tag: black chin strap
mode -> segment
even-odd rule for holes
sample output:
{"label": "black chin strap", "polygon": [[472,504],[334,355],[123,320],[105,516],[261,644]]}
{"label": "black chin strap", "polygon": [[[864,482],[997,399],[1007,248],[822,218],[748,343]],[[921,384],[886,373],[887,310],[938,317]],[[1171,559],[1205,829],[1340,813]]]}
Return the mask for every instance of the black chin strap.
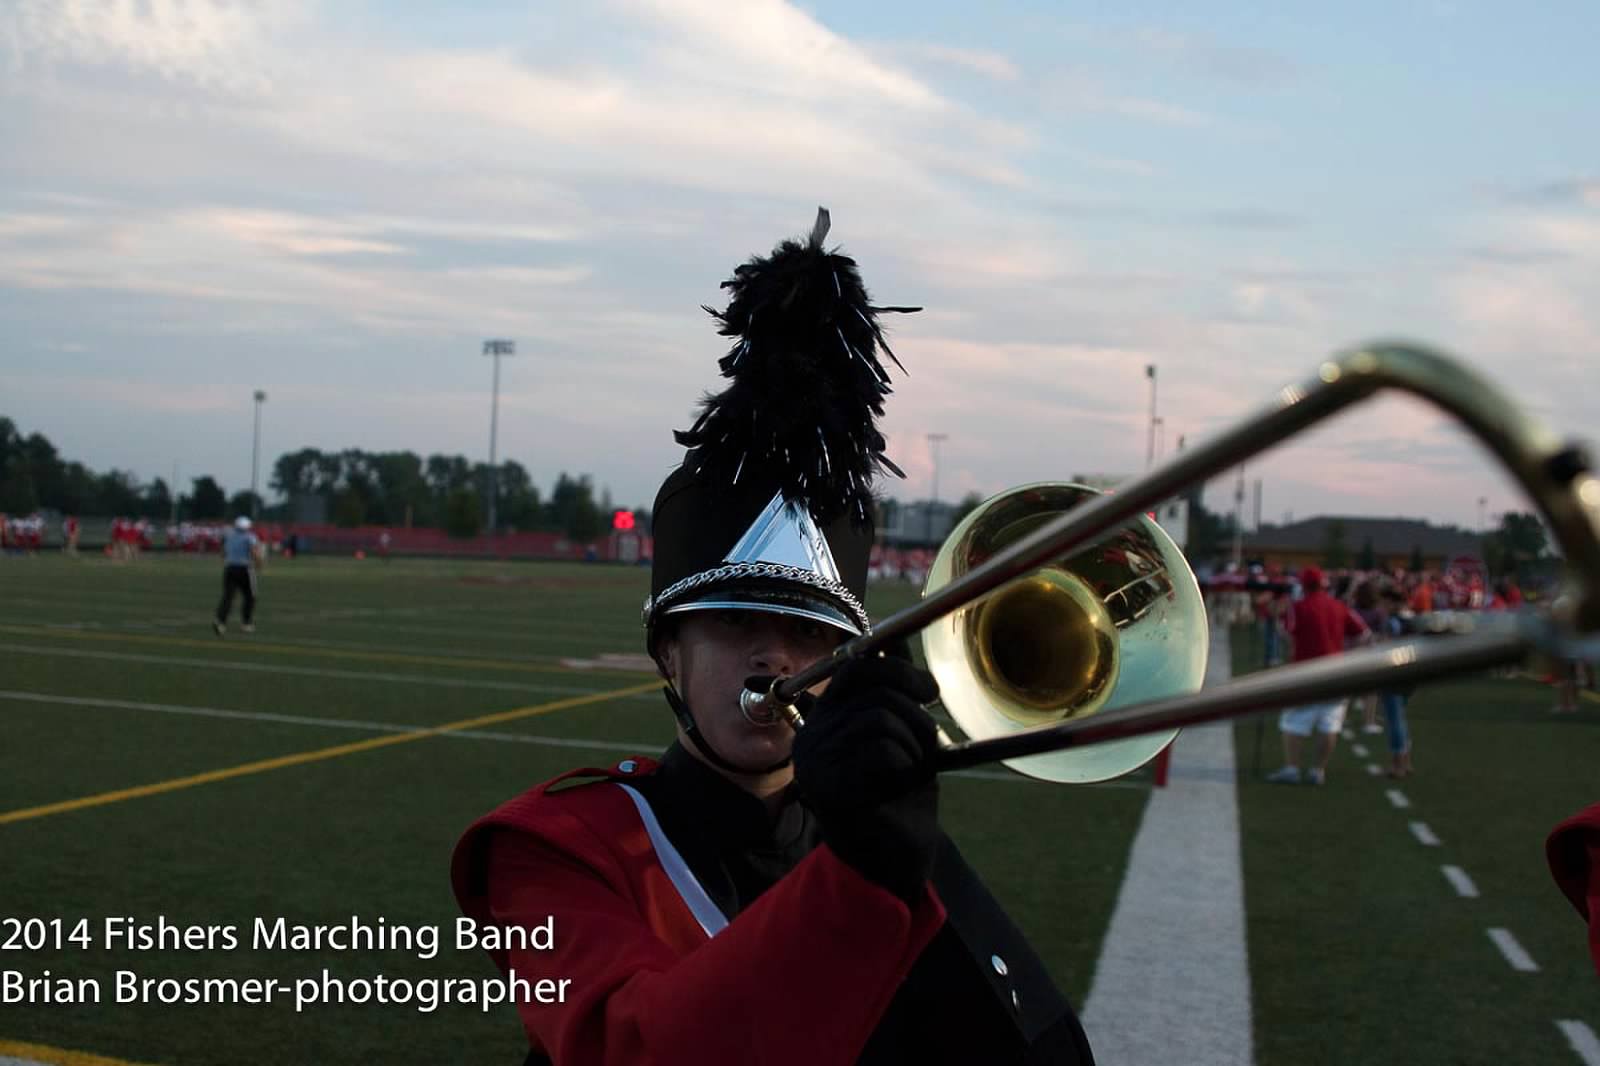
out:
{"label": "black chin strap", "polygon": [[711,764],[725,772],[742,775],[754,775],[770,773],[783,769],[791,763],[792,759],[788,757],[768,766],[755,770],[750,770],[735,765],[718,753],[710,743],[701,733],[689,708],[676,691],[670,680],[662,689],[670,708],[686,738]]}

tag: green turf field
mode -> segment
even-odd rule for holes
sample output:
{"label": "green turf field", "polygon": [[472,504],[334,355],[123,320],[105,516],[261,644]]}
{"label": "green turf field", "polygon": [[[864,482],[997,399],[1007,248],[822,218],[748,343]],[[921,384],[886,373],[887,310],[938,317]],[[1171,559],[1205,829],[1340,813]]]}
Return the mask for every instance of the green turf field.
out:
{"label": "green turf field", "polygon": [[[0,560],[0,917],[91,919],[95,944],[0,952],[0,971],[100,980],[108,1001],[117,969],[148,977],[489,977],[487,958],[445,945],[434,959],[406,951],[133,951],[99,943],[106,917],[248,927],[255,918],[446,927],[456,916],[446,870],[452,842],[474,817],[531,784],[570,767],[660,750],[671,729],[648,675],[628,667],[638,652],[645,571],[599,566],[317,559],[274,564],[262,578],[258,633],[217,639],[207,625],[219,584],[215,561],[154,557],[130,565],[45,557]],[[1554,1023],[1573,1018],[1600,1030],[1600,986],[1585,953],[1583,927],[1545,873],[1542,840],[1555,821],[1600,795],[1600,700],[1572,719],[1547,716],[1549,689],[1526,680],[1467,679],[1421,693],[1412,705],[1418,775],[1398,785],[1364,770],[1383,759],[1383,737],[1363,737],[1367,759],[1342,743],[1325,788],[1283,788],[1258,782],[1255,719],[1235,727],[1257,1064],[1580,1063]],[[150,1064],[325,1062],[517,1063],[523,1044],[512,1010],[447,1005],[427,1014],[406,1006],[151,1006],[59,1003],[0,1006],[0,1060],[30,1044]],[[1150,785],[1145,772],[1110,787],[1054,787],[996,775],[945,778],[942,817],[966,853],[1031,938],[1075,1004],[1083,1002]],[[1514,972],[1486,934],[1507,928],[1540,968]],[[868,607],[880,617],[914,597],[912,588],[875,588]],[[1469,873],[1481,896],[1461,899],[1439,869],[1449,863]],[[1276,765],[1276,729],[1266,722],[1263,770]],[[1407,825],[1425,821],[1441,844],[1422,846]],[[1236,669],[1252,669],[1254,648],[1236,641]]]}
{"label": "green turf field", "polygon": [[[1324,788],[1272,786],[1254,774],[1258,728],[1254,719],[1235,728],[1257,1064],[1265,1066],[1305,1063],[1582,1064],[1554,1022],[1578,1019],[1600,1033],[1600,983],[1586,949],[1584,923],[1555,888],[1542,851],[1550,827],[1600,796],[1600,701],[1588,695],[1581,715],[1552,717],[1550,689],[1526,680],[1480,678],[1421,690],[1409,705],[1417,773],[1399,783],[1367,772],[1367,763],[1389,766],[1384,736],[1355,734],[1369,755],[1358,758],[1349,741],[1339,744]],[[1514,971],[1489,938],[1489,928],[1506,928],[1539,968],[1537,972]],[[1475,899],[1459,896],[1440,868],[1446,864],[1463,870],[1480,893]],[[1261,762],[1269,772],[1281,761],[1276,726],[1267,720]],[[1235,641],[1236,670],[1254,669],[1260,657],[1248,638]],[[1411,822],[1422,822],[1440,843],[1427,847],[1411,834]]]}
{"label": "green turf field", "polygon": [[[502,800],[562,770],[660,750],[671,736],[670,719],[647,674],[618,667],[640,651],[639,609],[648,587],[646,570],[599,566],[331,560],[311,557],[273,564],[262,577],[256,634],[213,637],[207,621],[221,584],[215,560],[153,557],[128,565],[45,556],[0,561],[0,917],[90,919],[96,934],[90,948],[0,951],[0,968],[56,978],[99,977],[107,1003],[0,1005],[0,1060],[26,1043],[145,1063],[519,1063],[525,1046],[512,1009],[446,1006],[427,1014],[405,1006],[155,1006],[111,1004],[115,970],[150,978],[269,977],[489,977],[488,957],[446,946],[431,960],[410,952],[112,951],[99,941],[106,917],[248,927],[257,916],[313,925],[347,921],[447,927],[456,914],[446,872],[451,847],[464,826]],[[1148,789],[1145,774],[1113,787],[1063,789],[996,775],[945,780],[944,822],[1043,955],[1072,999],[1082,1003]],[[878,617],[909,601],[915,590],[898,586],[875,590],[867,606]],[[423,729],[499,715],[500,719],[447,733]]]}

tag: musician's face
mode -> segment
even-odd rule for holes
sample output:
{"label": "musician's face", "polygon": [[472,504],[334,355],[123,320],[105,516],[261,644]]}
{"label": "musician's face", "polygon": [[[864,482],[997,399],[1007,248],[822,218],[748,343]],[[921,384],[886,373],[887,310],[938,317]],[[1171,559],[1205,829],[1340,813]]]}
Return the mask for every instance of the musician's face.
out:
{"label": "musician's face", "polygon": [[[661,643],[662,661],[684,700],[693,711],[699,730],[724,760],[753,773],[789,757],[794,732],[784,723],[758,727],[745,718],[738,703],[746,678],[755,675],[790,676],[826,656],[846,637],[843,632],[831,626],[791,616],[751,610],[690,611],[679,616],[675,632]],[[819,694],[826,686],[826,680],[809,691]]]}

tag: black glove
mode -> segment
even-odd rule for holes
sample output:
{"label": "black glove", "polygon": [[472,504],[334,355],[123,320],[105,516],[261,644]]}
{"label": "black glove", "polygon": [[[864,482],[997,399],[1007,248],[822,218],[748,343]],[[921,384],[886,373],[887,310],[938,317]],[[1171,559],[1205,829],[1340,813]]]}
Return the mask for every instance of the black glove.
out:
{"label": "black glove", "polygon": [[888,655],[853,660],[838,671],[823,694],[805,714],[807,724],[798,732],[792,751],[799,794],[818,819],[824,841],[846,864],[913,904],[931,873],[939,836],[934,758],[938,748],[936,725],[921,706],[938,698],[938,686],[931,674],[915,666],[903,644]]}

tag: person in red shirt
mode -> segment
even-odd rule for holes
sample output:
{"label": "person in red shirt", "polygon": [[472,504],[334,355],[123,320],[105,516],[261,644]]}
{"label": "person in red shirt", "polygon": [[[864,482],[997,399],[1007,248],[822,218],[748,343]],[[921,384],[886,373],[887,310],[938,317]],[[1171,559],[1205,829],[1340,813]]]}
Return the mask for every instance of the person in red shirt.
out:
{"label": "person in red shirt", "polygon": [[[1371,631],[1352,607],[1328,594],[1326,577],[1321,569],[1311,565],[1301,572],[1302,599],[1291,603],[1285,625],[1291,637],[1294,663],[1341,653],[1348,638],[1365,643],[1372,641]],[[1267,778],[1274,783],[1297,784],[1303,780],[1316,786],[1324,783],[1327,768],[1343,723],[1347,703],[1346,699],[1284,710],[1279,721],[1285,757],[1283,767]],[[1301,761],[1305,740],[1316,734],[1315,765],[1306,770],[1302,779]]]}
{"label": "person in red shirt", "polygon": [[1435,592],[1431,572],[1424,572],[1420,577],[1415,587],[1409,606],[1415,614],[1424,615],[1431,613],[1434,609]]}

